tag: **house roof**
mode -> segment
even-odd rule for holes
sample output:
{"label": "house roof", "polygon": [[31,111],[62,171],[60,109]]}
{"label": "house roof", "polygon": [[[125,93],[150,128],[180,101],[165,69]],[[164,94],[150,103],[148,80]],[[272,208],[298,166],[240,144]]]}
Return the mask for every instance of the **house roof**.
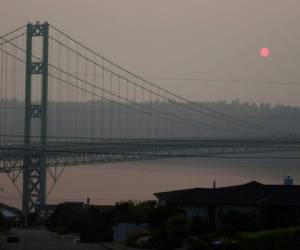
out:
{"label": "house roof", "polygon": [[229,204],[253,204],[276,205],[300,205],[300,185],[265,185],[255,181],[253,181],[242,185],[223,187],[213,189],[211,188],[197,188],[173,191],[167,192],[157,193],[153,194],[159,199],[169,204],[218,204],[222,203]]}

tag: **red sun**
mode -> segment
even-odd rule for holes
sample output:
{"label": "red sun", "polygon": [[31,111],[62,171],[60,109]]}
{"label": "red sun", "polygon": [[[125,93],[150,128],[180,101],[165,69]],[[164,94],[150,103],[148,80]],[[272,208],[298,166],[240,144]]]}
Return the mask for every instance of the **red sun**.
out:
{"label": "red sun", "polygon": [[261,48],[260,51],[260,56],[264,58],[268,58],[270,54],[270,50],[267,48]]}

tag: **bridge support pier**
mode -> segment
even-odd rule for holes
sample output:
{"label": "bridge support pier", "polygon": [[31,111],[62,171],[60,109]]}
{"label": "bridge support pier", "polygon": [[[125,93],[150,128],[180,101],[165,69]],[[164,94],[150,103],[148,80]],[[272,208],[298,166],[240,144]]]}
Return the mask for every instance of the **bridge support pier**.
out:
{"label": "bridge support pier", "polygon": [[[39,23],[27,25],[26,73],[25,92],[25,113],[24,138],[25,148],[31,153],[23,157],[23,194],[22,207],[26,226],[28,226],[28,215],[35,211],[36,207],[46,203],[46,172],[47,174],[46,161],[47,157],[45,149],[47,140],[47,114],[48,92],[48,57],[49,35],[49,27],[48,23],[41,24]],[[33,39],[42,39],[42,55],[40,60],[33,56]],[[36,153],[31,149],[34,142],[42,145],[42,151]],[[33,86],[33,77],[35,77],[35,83],[40,84],[41,93],[37,93],[36,89]],[[34,99],[32,98],[33,94],[40,95]],[[34,122],[36,126],[32,126]]]}

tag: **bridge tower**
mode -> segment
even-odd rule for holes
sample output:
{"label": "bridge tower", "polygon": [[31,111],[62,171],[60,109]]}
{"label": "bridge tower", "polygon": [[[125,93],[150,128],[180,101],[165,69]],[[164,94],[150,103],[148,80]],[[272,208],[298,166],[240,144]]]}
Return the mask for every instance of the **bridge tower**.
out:
{"label": "bridge tower", "polygon": [[[30,154],[25,156],[23,160],[23,194],[22,207],[26,224],[28,224],[28,215],[34,211],[38,205],[44,205],[46,202],[46,176],[47,172],[46,165],[46,153],[45,149],[47,140],[47,114],[48,92],[48,57],[49,35],[49,27],[48,23],[41,24],[37,22],[36,24],[29,23],[27,26],[26,62],[25,98],[24,144],[26,149],[30,149],[34,143],[40,143],[42,146],[42,150],[38,152],[30,151]],[[36,60],[36,57],[33,57],[33,51],[40,49],[40,60]],[[33,91],[39,88],[38,98],[33,99]],[[34,46],[34,45],[41,41],[42,47]],[[38,88],[36,84],[40,85]]]}

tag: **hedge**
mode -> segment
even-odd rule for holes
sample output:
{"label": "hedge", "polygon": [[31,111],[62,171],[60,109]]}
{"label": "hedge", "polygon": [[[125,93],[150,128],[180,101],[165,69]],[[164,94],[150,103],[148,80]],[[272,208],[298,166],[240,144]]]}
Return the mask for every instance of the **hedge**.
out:
{"label": "hedge", "polygon": [[239,234],[239,241],[241,250],[300,250],[300,227],[292,227],[290,228],[282,229],[268,230],[257,232],[247,233],[243,233]]}

